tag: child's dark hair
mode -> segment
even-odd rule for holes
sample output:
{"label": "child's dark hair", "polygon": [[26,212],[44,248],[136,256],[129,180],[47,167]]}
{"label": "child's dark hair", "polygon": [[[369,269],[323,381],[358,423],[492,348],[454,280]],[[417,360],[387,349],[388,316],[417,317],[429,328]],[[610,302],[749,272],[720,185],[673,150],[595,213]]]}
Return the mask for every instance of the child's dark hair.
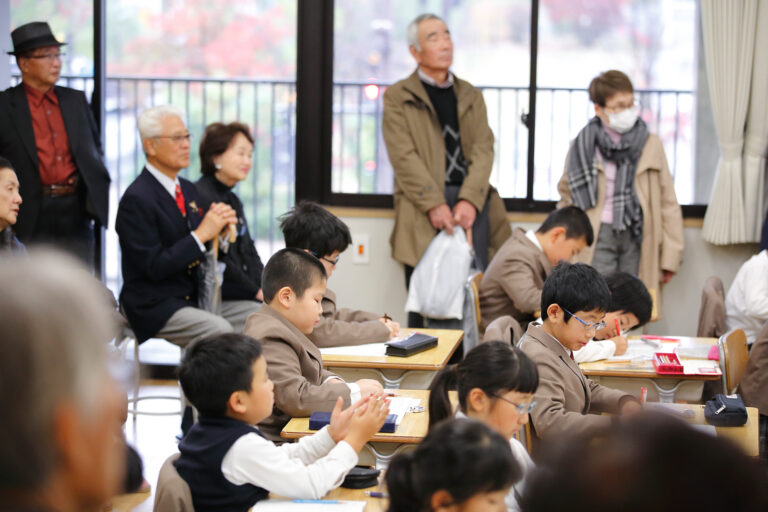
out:
{"label": "child's dark hair", "polygon": [[592,266],[581,263],[572,263],[563,262],[558,265],[544,282],[541,301],[541,317],[543,321],[548,318],[547,309],[551,304],[558,304],[564,311],[564,319],[567,324],[572,315],[564,310],[572,312],[597,310],[603,312],[608,311],[611,301],[610,291],[603,276],[595,270]]}
{"label": "child's dark hair", "polygon": [[755,512],[768,510],[768,482],[764,466],[744,454],[741,449],[726,439],[698,431],[677,418],[659,413],[645,412],[632,417],[632,421],[620,422],[602,433],[557,440],[546,446],[538,458],[536,470],[529,475],[521,503],[523,511],[552,512],[566,510],[574,512],[606,512],[611,511],[638,512],[651,510],[663,512],[686,510],[709,512],[722,511]]}
{"label": "child's dark hair", "polygon": [[346,224],[330,212],[316,203],[309,201],[301,201],[280,217],[281,224],[286,246],[312,251],[318,258],[329,255],[336,251],[343,252],[352,242],[350,232]]}
{"label": "child's dark hair", "polygon": [[572,239],[585,238],[587,246],[591,246],[594,241],[594,233],[588,217],[584,211],[575,206],[567,206],[551,212],[537,230],[538,233],[544,233],[556,227],[561,227],[565,228],[566,239]]}
{"label": "child's dark hair", "polygon": [[508,441],[483,423],[469,419],[452,419],[442,422],[430,431],[416,450],[396,456],[390,463],[386,473],[386,482],[390,501],[388,512],[409,512],[430,510],[429,501],[433,494],[440,490],[448,491],[456,504],[461,504],[477,494],[505,490],[522,477],[522,472],[512,455]]}
{"label": "child's dark hair", "polygon": [[298,298],[302,297],[306,290],[318,282],[327,278],[325,269],[320,261],[315,257],[302,250],[295,248],[286,248],[278,251],[271,257],[265,266],[262,276],[262,289],[265,303],[270,303],[281,288],[290,287]]}
{"label": "child's dark hair", "polygon": [[227,402],[234,391],[251,391],[253,377],[252,364],[263,354],[260,342],[244,334],[226,333],[203,338],[189,346],[182,357],[178,371],[178,376],[185,396],[202,415],[210,417],[225,417],[227,409]]}
{"label": "child's dark hair", "polygon": [[511,391],[517,391],[523,393],[534,393],[538,386],[539,380],[536,364],[522,351],[501,341],[492,341],[478,345],[468,352],[463,360],[442,370],[435,378],[430,386],[429,407],[429,427],[431,428],[442,420],[452,415],[452,408],[449,398],[448,390],[457,390],[460,408],[463,412],[467,413],[467,397],[472,389],[479,388],[494,401],[501,394]]}
{"label": "child's dark hair", "polygon": [[607,275],[605,279],[611,294],[611,302],[608,311],[631,313],[637,317],[639,324],[635,327],[640,327],[646,324],[650,320],[652,311],[652,299],[644,283],[637,277],[625,272],[618,271]]}

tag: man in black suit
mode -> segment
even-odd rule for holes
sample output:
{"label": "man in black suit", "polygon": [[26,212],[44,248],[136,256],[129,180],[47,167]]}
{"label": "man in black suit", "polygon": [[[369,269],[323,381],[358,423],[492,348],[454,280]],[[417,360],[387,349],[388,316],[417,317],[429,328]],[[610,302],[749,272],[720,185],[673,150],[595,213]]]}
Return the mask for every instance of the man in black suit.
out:
{"label": "man in black suit", "polygon": [[61,70],[61,43],[55,39],[46,22],[32,22],[16,28],[12,33],[14,51],[8,53],[15,56],[22,78],[22,84],[0,92],[0,154],[11,161],[18,175],[21,193],[24,198],[15,228],[18,238],[25,243],[52,243],[76,255],[93,269],[94,249],[94,231],[108,222],[108,197],[110,178],[102,160],[102,151],[98,129],[83,91],[55,86]]}
{"label": "man in black suit", "polygon": [[139,342],[155,336],[183,346],[205,336],[243,329],[248,315],[258,309],[259,304],[253,301],[225,301],[219,315],[198,308],[198,275],[206,244],[221,233],[228,225],[238,223],[235,211],[226,203],[212,203],[207,212],[202,211],[194,183],[178,177],[178,173],[189,165],[190,135],[182,119],[183,113],[175,107],[159,106],[143,111],[138,120],[138,127],[147,162],[142,172],[128,188],[122,197],[117,212],[116,227],[122,251],[122,271],[124,282],[120,297],[122,307]]}

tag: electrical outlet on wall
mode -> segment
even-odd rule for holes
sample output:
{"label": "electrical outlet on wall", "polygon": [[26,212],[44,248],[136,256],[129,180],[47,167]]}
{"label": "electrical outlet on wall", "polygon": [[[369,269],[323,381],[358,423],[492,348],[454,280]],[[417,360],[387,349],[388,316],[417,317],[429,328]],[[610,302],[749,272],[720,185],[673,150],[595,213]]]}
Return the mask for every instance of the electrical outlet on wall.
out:
{"label": "electrical outlet on wall", "polygon": [[352,245],[353,255],[352,260],[354,264],[370,264],[370,236],[366,233],[352,233]]}

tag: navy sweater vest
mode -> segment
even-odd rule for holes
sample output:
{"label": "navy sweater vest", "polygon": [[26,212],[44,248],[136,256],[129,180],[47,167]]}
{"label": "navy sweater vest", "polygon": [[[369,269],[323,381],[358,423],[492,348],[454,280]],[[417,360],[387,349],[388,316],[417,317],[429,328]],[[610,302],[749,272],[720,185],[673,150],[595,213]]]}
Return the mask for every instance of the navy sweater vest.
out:
{"label": "navy sweater vest", "polygon": [[253,432],[264,437],[258,430],[247,424],[231,418],[211,418],[200,416],[199,420],[179,444],[180,456],[174,463],[179,474],[188,484],[192,494],[195,512],[220,511],[245,512],[258,501],[264,499],[269,495],[267,490],[250,484],[236,485],[228,481],[221,471],[222,460],[233,444],[242,436]]}

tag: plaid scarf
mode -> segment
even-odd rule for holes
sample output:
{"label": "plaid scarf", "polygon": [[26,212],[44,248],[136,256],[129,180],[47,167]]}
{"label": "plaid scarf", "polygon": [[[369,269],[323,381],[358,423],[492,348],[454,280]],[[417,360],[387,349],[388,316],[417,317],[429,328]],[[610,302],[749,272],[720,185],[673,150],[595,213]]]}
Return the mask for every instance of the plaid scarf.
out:
{"label": "plaid scarf", "polygon": [[614,189],[613,216],[613,229],[619,232],[629,228],[634,237],[640,237],[642,232],[642,214],[634,184],[637,163],[648,136],[647,125],[639,118],[634,127],[622,135],[618,143],[613,142],[603,128],[601,120],[595,115],[577,135],[567,164],[567,177],[573,203],[585,211],[595,206],[597,202],[597,163],[595,157],[595,147],[599,149],[602,157],[616,163],[616,173]]}

